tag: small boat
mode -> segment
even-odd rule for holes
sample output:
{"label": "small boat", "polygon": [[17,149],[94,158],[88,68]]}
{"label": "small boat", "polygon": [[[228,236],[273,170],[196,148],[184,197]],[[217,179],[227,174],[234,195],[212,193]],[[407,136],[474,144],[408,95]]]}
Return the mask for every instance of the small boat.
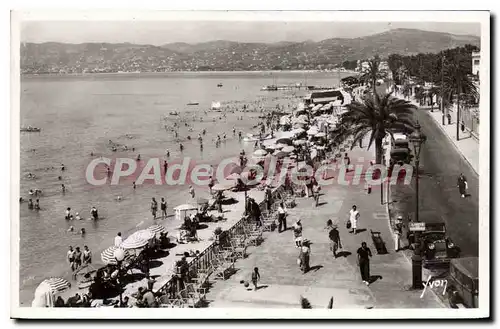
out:
{"label": "small boat", "polygon": [[270,86],[266,86],[260,89],[263,91],[276,91],[278,90],[278,86],[274,85],[268,85]]}
{"label": "small boat", "polygon": [[168,113],[170,114],[168,115],[176,116],[180,114],[176,111],[172,111]]}
{"label": "small boat", "polygon": [[41,128],[34,127],[30,126],[26,127],[23,127],[19,130],[22,132],[40,132],[41,130]]}
{"label": "small boat", "polygon": [[219,102],[212,102],[211,109],[212,111],[221,112],[221,103]]}
{"label": "small boat", "polygon": [[190,106],[193,105],[199,105],[199,103],[197,102],[191,102],[189,103],[186,104]]}
{"label": "small boat", "polygon": [[220,87],[219,88],[224,86],[222,85],[224,84],[220,83],[216,85],[218,86],[216,87]]}

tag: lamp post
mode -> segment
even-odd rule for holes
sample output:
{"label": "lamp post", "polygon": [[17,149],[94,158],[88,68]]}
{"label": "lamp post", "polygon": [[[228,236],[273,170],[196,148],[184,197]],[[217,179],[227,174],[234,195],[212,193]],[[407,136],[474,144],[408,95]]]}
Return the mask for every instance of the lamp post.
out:
{"label": "lamp post", "polygon": [[120,297],[119,295],[120,301],[120,307],[123,303],[122,298],[122,290],[121,286],[122,282],[122,277],[121,273],[122,273],[121,269],[122,261],[124,260],[125,256],[125,252],[123,249],[119,248],[117,248],[114,252],[114,256],[117,262],[118,272],[118,279],[120,283]]}
{"label": "lamp post", "polygon": [[[413,144],[415,157],[416,180],[415,184],[416,196],[416,200],[415,215],[414,222],[419,223],[419,168],[420,154],[422,146],[426,142],[426,137],[421,131],[421,127],[418,121],[415,126],[415,130],[410,136],[410,142]],[[420,240],[420,232],[415,230],[415,246],[414,253],[412,257],[412,283],[413,289],[422,289],[422,264]]]}

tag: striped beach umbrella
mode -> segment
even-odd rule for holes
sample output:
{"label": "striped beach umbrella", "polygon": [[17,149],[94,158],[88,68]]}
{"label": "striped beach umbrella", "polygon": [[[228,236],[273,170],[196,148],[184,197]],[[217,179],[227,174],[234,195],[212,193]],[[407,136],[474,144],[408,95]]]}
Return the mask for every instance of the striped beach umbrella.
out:
{"label": "striped beach umbrella", "polygon": [[114,255],[115,255],[115,251],[118,249],[122,249],[125,253],[125,255],[127,255],[127,251],[123,248],[114,246],[112,246],[108,248],[101,253],[101,260],[102,260],[104,264],[109,265],[111,264],[116,266],[117,262]]}
{"label": "striped beach umbrella", "polygon": [[120,246],[121,248],[126,250],[130,249],[134,249],[141,248],[147,245],[149,242],[148,240],[140,238],[138,235],[130,235]]}
{"label": "striped beach umbrella", "polygon": [[149,227],[148,230],[152,232],[155,235],[160,233],[164,233],[167,232],[166,228],[164,226],[156,224]]}
{"label": "striped beach umbrella", "polygon": [[146,241],[150,240],[154,238],[155,234],[150,230],[144,229],[146,230],[141,230],[137,231],[128,237],[127,239],[131,237],[134,237],[138,239],[139,240],[146,240]]}
{"label": "striped beach umbrella", "polygon": [[37,289],[41,288],[52,293],[56,293],[64,291],[70,288],[71,287],[71,283],[67,280],[62,278],[48,278],[41,283]]}

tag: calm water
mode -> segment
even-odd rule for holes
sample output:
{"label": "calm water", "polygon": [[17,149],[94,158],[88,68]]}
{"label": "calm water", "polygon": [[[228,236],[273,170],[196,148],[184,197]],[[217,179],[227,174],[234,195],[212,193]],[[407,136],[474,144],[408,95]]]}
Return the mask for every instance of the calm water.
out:
{"label": "calm water", "polygon": [[[87,164],[92,160],[90,153],[106,157],[135,157],[140,153],[142,158],[163,157],[167,148],[171,151],[170,163],[182,157],[173,133],[164,129],[163,124],[172,124],[175,120],[187,119],[194,128],[190,133],[187,127],[181,126],[179,136],[185,147],[183,154],[201,162],[214,164],[222,158],[234,157],[242,147],[251,152],[253,144],[240,143],[231,133],[233,126],[244,133],[255,132],[252,128],[257,122],[259,113],[228,113],[226,118],[219,118],[220,113],[204,113],[214,100],[240,110],[245,103],[257,111],[261,108],[274,108],[278,104],[296,103],[295,98],[303,95],[305,91],[262,92],[260,88],[271,83],[290,84],[306,80],[304,73],[284,73],[208,73],[194,73],[107,75],[71,77],[24,77],[21,83],[21,126],[33,126],[42,128],[42,133],[21,133],[21,197],[29,198],[28,189],[37,188],[44,190],[40,198],[41,212],[29,210],[26,203],[21,204],[20,219],[20,301],[25,305],[31,301],[34,289],[45,278],[51,276],[69,276],[65,255],[69,245],[78,246],[88,245],[93,252],[93,262],[99,263],[101,251],[113,244],[113,238],[119,230],[125,237],[134,231],[139,223],[144,222],[139,228],[146,228],[153,223],[150,218],[149,205],[151,197],[166,197],[171,214],[173,207],[190,200],[186,186],[139,186],[134,192],[129,182],[116,186],[89,187],[84,176]],[[84,220],[69,223],[63,218],[66,207],[88,219],[91,205],[96,206],[104,220],[96,222]],[[337,73],[307,73],[307,84],[331,86],[338,84]],[[109,149],[108,140],[135,148],[135,152],[113,152]],[[217,149],[211,139],[225,132],[228,138],[227,142]],[[200,151],[196,136],[204,127],[207,131],[203,152]],[[87,233],[85,237],[65,232],[71,224],[77,231],[84,226]],[[195,113],[204,118],[203,122],[192,122]],[[182,114],[178,117],[167,116],[173,109]],[[38,177],[31,181],[25,177],[29,171]],[[200,188],[197,192],[197,197],[207,193],[206,189]],[[63,182],[68,190],[63,195],[60,189]],[[199,106],[186,106],[191,101],[199,102]],[[59,168],[62,163],[67,168],[63,173]],[[169,122],[162,121],[166,114]],[[243,114],[244,120],[236,120]],[[192,141],[185,139],[190,134]],[[216,86],[222,82],[222,89]],[[119,195],[123,200],[117,201]]]}

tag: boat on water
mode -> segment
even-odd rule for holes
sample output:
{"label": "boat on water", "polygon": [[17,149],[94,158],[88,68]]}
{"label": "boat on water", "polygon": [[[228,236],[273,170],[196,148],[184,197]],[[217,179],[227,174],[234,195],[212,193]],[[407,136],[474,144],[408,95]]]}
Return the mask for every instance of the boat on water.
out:
{"label": "boat on water", "polygon": [[223,111],[221,109],[221,103],[219,102],[212,102],[211,109],[213,111],[219,112]]}
{"label": "boat on water", "polygon": [[34,127],[30,126],[26,127],[23,127],[19,130],[22,132],[40,132],[41,130],[41,128]]}
{"label": "boat on water", "polygon": [[172,111],[168,113],[170,114],[168,115],[176,116],[180,114],[176,111]]}
{"label": "boat on water", "polygon": [[221,88],[219,87],[223,87],[223,84],[222,83],[218,83],[217,86],[217,87]]}
{"label": "boat on water", "polygon": [[276,91],[278,90],[278,86],[276,85],[267,85],[269,86],[265,86],[260,89],[263,91]]}
{"label": "boat on water", "polygon": [[199,105],[199,103],[197,102],[191,102],[189,103],[186,104],[190,106],[196,105]]}

